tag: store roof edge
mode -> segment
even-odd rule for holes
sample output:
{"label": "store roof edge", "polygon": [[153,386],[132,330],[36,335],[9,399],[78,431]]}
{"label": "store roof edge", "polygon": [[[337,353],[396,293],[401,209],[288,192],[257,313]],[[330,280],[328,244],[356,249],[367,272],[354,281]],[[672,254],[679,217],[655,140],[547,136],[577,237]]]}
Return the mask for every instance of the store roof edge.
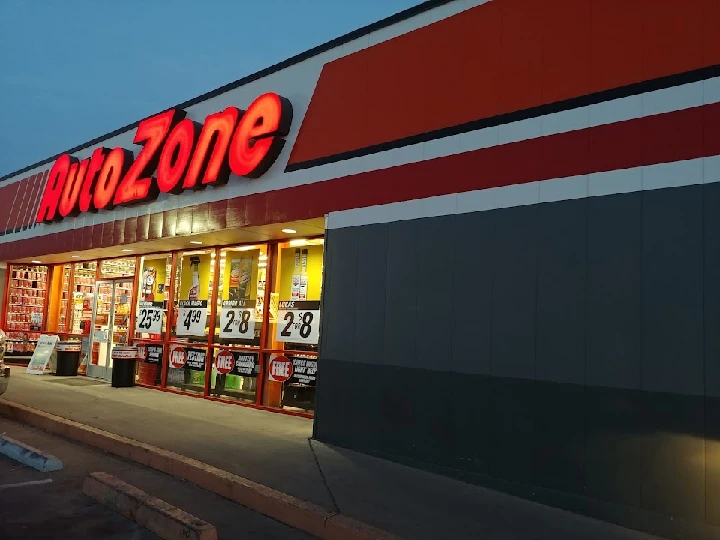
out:
{"label": "store roof edge", "polygon": [[[457,0],[427,0],[419,4],[338,37],[286,59],[280,62],[253,73],[179,104],[163,109],[178,108],[186,108],[282,70],[368,34],[395,24],[440,6],[456,1]],[[146,117],[57,154],[20,169],[4,175],[0,177],[0,183],[53,161],[63,154],[76,152],[99,143],[136,127]],[[152,112],[152,116],[162,111]]]}

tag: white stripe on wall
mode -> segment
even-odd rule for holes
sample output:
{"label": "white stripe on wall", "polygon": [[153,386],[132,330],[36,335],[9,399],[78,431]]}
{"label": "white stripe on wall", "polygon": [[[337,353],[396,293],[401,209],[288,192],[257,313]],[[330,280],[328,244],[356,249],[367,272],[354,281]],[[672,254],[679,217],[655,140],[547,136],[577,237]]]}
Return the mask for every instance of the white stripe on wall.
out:
{"label": "white stripe on wall", "polygon": [[432,217],[460,214],[567,200],[720,182],[720,156],[709,157],[568,177],[558,178],[534,182],[412,200],[329,213],[326,223],[327,229],[335,229]]}

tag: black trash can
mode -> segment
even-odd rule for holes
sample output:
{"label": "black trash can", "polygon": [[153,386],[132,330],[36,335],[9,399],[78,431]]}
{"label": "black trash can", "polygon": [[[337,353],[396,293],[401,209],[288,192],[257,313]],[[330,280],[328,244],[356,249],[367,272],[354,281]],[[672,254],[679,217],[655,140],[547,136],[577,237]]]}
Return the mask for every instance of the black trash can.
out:
{"label": "black trash can", "polygon": [[81,349],[81,343],[77,341],[59,341],[56,347],[57,353],[56,369],[54,374],[57,376],[77,376],[79,362]]}
{"label": "black trash can", "polygon": [[135,366],[137,358],[137,349],[133,347],[116,346],[112,351],[113,367],[112,373],[111,386],[117,388],[134,386],[135,376]]}

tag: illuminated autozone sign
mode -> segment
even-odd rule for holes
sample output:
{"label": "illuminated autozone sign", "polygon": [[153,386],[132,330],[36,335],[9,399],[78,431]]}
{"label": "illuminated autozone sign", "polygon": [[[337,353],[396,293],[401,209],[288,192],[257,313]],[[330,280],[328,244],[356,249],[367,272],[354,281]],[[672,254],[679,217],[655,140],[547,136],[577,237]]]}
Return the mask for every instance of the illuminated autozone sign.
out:
{"label": "illuminated autozone sign", "polygon": [[202,126],[186,117],[186,112],[180,109],[171,109],[146,119],[139,123],[133,142],[143,147],[135,158],[130,150],[119,147],[114,149],[96,148],[91,157],[81,161],[68,154],[60,155],[51,169],[36,219],[37,223],[61,220],[65,217],[148,201],[156,198],[160,192],[177,193],[187,189],[201,189],[209,185],[221,185],[228,181],[230,172],[240,177],[257,178],[267,171],[281,151],[292,120],[292,106],[288,100],[273,93],[266,93],[257,98],[244,112],[233,106],[208,116]]}

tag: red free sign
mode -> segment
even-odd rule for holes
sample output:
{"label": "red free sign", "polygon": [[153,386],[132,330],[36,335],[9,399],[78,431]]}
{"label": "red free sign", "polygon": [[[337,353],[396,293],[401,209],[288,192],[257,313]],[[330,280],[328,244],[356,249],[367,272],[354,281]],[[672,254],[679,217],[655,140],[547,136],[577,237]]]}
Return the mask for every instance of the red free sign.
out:
{"label": "red free sign", "polygon": [[284,356],[278,356],[271,360],[269,368],[269,380],[277,382],[286,382],[293,374],[293,366],[291,360]]}
{"label": "red free sign", "polygon": [[176,347],[171,350],[169,356],[169,361],[170,367],[177,369],[184,367],[187,361],[187,353],[183,347]]}
{"label": "red free sign", "polygon": [[222,351],[217,354],[215,361],[215,366],[217,370],[220,374],[227,374],[233,369],[235,361],[233,354],[229,351]]}

